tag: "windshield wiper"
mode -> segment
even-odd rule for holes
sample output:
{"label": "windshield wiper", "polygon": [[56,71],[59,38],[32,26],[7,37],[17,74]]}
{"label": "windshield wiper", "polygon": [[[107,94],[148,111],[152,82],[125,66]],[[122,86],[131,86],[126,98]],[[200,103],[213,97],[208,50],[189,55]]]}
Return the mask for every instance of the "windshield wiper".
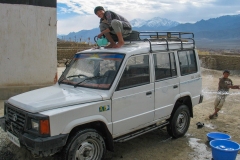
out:
{"label": "windshield wiper", "polygon": [[89,78],[87,76],[82,74],[80,74],[76,75],[69,76],[66,78],[79,77],[80,78],[82,76],[87,77],[85,78]]}
{"label": "windshield wiper", "polygon": [[82,81],[81,81],[74,85],[75,88],[80,84],[85,81],[88,80],[88,81],[94,79],[98,79],[107,77],[109,76],[95,76],[87,78]]}
{"label": "windshield wiper", "polygon": [[[77,74],[79,75],[74,75],[66,77],[68,78],[77,77],[81,78],[79,77],[83,76],[85,77],[88,78],[87,76],[82,74]],[[59,85],[63,80],[67,79],[65,78],[61,79],[58,83]]]}

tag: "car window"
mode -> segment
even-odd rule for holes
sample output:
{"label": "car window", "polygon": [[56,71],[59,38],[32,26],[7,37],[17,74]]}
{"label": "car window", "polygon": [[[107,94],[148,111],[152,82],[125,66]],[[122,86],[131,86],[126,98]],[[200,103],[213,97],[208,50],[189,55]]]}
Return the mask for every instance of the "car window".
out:
{"label": "car window", "polygon": [[118,85],[117,90],[120,90],[133,87],[150,83],[149,64],[149,56],[147,55],[138,55],[140,56],[136,56],[130,57],[128,61],[122,76]]}
{"label": "car window", "polygon": [[177,75],[176,68],[176,64],[175,60],[174,53],[158,53],[153,55],[154,59],[155,73],[155,80],[159,80],[161,79],[173,77]]}
{"label": "car window", "polygon": [[193,50],[189,50],[191,51],[179,51],[178,54],[179,58],[179,62],[181,73],[181,75],[185,75],[197,72],[197,67],[195,54]]}

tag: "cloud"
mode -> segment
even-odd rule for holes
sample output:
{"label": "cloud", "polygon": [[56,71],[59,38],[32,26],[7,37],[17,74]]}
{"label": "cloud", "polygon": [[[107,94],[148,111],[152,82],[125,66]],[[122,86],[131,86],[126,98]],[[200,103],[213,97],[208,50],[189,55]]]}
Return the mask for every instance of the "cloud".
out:
{"label": "cloud", "polygon": [[[198,21],[202,19],[206,19],[218,17],[224,15],[228,15],[239,14],[240,2],[239,0],[234,0],[230,1],[224,0],[166,0],[120,0],[122,1],[103,0],[99,1],[95,0],[57,0],[58,6],[58,33],[63,33],[67,34],[67,31],[79,31],[83,29],[90,29],[98,27],[99,20],[94,13],[94,8],[99,5],[104,7],[106,11],[107,10],[111,10],[121,15],[130,20],[137,18],[145,19],[150,19],[154,17],[160,17],[175,21],[182,23],[190,22],[194,22]],[[71,16],[72,13],[76,16]],[[71,26],[67,25],[71,23]]]}

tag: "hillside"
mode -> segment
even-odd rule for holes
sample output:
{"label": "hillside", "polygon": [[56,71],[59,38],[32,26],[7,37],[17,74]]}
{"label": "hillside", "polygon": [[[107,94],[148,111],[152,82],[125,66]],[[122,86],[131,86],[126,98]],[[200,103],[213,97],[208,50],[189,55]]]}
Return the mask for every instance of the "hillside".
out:
{"label": "hillside", "polygon": [[202,38],[214,40],[219,39],[223,40],[224,39],[239,39],[240,41],[240,14],[238,15],[229,16],[224,16],[207,20],[202,20],[197,22],[193,24],[188,23],[184,24],[179,24],[178,26],[167,29],[170,31],[179,31],[192,32],[195,34],[195,38],[198,39],[204,39]]}

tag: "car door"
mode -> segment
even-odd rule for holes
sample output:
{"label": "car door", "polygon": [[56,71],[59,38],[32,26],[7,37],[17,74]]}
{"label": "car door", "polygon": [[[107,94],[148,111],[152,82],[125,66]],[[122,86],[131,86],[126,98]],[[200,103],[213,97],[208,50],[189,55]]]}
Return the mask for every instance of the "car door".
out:
{"label": "car door", "polygon": [[149,57],[148,53],[143,55],[131,56],[128,60],[123,73],[118,84],[118,86],[112,97],[112,111],[113,133],[115,135],[121,135],[129,132],[139,128],[147,123],[152,122],[154,117],[154,83],[150,83],[150,76]]}
{"label": "car door", "polygon": [[192,99],[192,104],[194,105],[198,104],[200,97],[202,85],[201,74],[200,67],[198,67],[199,61],[198,63],[197,58],[194,50],[188,50],[184,51],[180,51],[179,50],[178,55],[180,70],[180,75],[181,73],[180,80],[180,93],[183,95],[181,96],[190,95]]}
{"label": "car door", "polygon": [[179,78],[177,75],[176,64],[174,52],[164,53],[159,53],[153,54],[154,63],[155,77],[155,120],[164,118],[165,117],[169,117],[172,111],[177,98],[179,94]]}

